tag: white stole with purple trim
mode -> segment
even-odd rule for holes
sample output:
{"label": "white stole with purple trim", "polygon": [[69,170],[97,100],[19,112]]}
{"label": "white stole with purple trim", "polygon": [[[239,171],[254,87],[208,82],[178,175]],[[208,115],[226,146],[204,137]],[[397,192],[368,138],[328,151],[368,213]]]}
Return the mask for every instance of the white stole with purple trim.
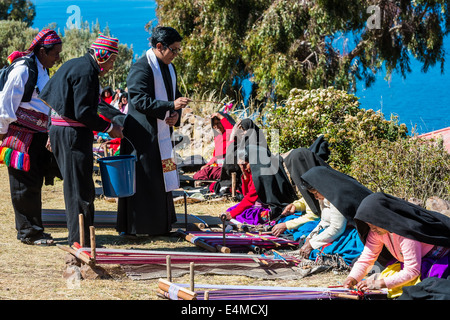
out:
{"label": "white stole with purple trim", "polygon": [[[158,140],[161,158],[162,162],[162,166],[166,193],[176,189],[180,187],[179,177],[175,161],[174,160],[174,154],[172,144],[170,128],[166,123],[165,120],[157,119]],[[159,64],[157,58],[152,49],[149,49],[146,54],[149,64],[153,71],[155,91],[155,99],[157,100],[168,101],[167,93]],[[175,98],[176,76],[172,63],[169,67],[172,82],[173,94]],[[171,114],[167,110],[165,117],[166,118]]]}

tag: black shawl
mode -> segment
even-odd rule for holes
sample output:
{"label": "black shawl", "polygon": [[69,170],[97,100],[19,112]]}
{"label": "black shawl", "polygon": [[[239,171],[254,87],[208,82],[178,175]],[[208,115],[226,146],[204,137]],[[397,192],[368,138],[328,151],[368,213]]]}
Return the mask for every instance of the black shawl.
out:
{"label": "black shawl", "polygon": [[264,147],[253,145],[246,146],[245,159],[250,163],[253,182],[259,198],[263,203],[269,205],[271,212],[271,221],[279,216],[280,216],[285,207],[297,199],[296,194],[283,167],[281,157],[270,154]]}
{"label": "black shawl", "polygon": [[320,135],[308,149],[319,156],[321,158],[325,161],[329,161],[328,160],[330,154],[329,145],[327,141],[325,139],[323,135]]}
{"label": "black shawl", "polygon": [[308,149],[303,148],[299,148],[291,151],[287,157],[284,160],[287,169],[289,173],[291,178],[297,187],[299,191],[302,195],[309,207],[316,215],[320,215],[321,212],[319,203],[317,199],[309,192],[304,188],[301,179],[302,175],[306,173],[311,168],[319,166],[330,167],[320,156],[313,152]]}
{"label": "black shawl", "polygon": [[447,247],[450,247],[450,218],[440,213],[434,211],[430,211],[399,198],[383,193],[374,193],[363,200],[356,213],[355,220],[358,231],[364,241],[369,231],[369,223],[404,237],[425,243]]}
{"label": "black shawl", "polygon": [[354,218],[357,210],[364,198],[373,193],[372,192],[352,177],[331,168],[332,167],[319,166],[309,169],[302,177],[302,179],[324,196],[328,201],[334,205],[347,220],[350,224],[354,224]]}
{"label": "black shawl", "polygon": [[249,145],[256,145],[266,149],[269,154],[271,152],[268,148],[266,139],[263,132],[260,129],[251,119],[245,119],[240,122],[241,123],[235,124],[243,128],[237,128],[233,129],[237,132],[234,137],[234,141],[228,146],[224,161],[221,180],[226,180],[230,179],[232,172],[237,172],[240,176],[240,169],[237,160],[240,153],[244,153]]}

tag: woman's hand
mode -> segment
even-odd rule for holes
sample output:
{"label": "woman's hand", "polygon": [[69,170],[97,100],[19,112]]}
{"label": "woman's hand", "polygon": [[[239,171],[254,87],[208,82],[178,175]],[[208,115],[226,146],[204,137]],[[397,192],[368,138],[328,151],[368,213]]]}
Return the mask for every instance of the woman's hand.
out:
{"label": "woman's hand", "polygon": [[356,289],[361,290],[359,291],[373,290],[377,289],[386,288],[386,285],[384,279],[373,280],[371,279],[365,279],[367,280],[363,280],[356,284]]}
{"label": "woman's hand", "polygon": [[343,287],[349,289],[353,289],[356,284],[357,284],[357,280],[352,277],[347,277],[345,281],[344,282]]}
{"label": "woman's hand", "polygon": [[304,245],[301,248],[299,252],[299,256],[303,258],[308,258],[310,254],[313,249],[311,245],[310,246],[309,238],[306,238]]}
{"label": "woman's hand", "polygon": [[296,209],[295,205],[291,203],[292,204],[290,204],[286,206],[281,214],[283,216],[288,216],[294,213],[295,213]]}
{"label": "woman's hand", "polygon": [[287,230],[286,223],[277,223],[272,229],[272,234],[277,237],[283,233]]}

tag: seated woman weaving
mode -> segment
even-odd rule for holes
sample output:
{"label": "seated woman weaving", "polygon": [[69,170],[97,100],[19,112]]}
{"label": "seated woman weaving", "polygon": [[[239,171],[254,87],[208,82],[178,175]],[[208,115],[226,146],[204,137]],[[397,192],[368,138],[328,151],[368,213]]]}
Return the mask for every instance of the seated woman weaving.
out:
{"label": "seated woman weaving", "polygon": [[320,220],[311,221],[303,224],[294,231],[294,240],[302,238],[306,240],[299,253],[304,257],[314,260],[321,254],[337,254],[342,257],[347,264],[349,264],[360,255],[363,245],[354,226],[354,222],[353,218],[362,200],[372,192],[358,182],[353,178],[329,167],[323,166],[312,167],[302,177],[303,182],[301,188],[304,192],[306,190],[311,194],[319,201],[320,209]]}
{"label": "seated woman weaving", "polygon": [[[356,213],[355,218],[356,226],[365,244],[363,252],[353,267],[344,284],[348,288],[355,287],[359,290],[389,288],[389,297],[396,297],[402,294],[402,287],[414,285],[426,278],[431,277],[447,278],[450,274],[450,218],[437,212],[430,211],[401,199],[382,193],[374,193],[363,200]],[[371,277],[363,280],[369,270],[376,260],[381,258],[387,268],[375,279]],[[383,248],[388,250],[383,252]]]}
{"label": "seated woman weaving", "polygon": [[241,186],[243,198],[240,202],[226,210],[225,214],[228,220],[236,219],[238,223],[246,223],[252,225],[264,224],[267,223],[280,215],[284,207],[293,202],[296,198],[295,192],[283,168],[280,158],[271,154],[266,148],[254,145],[247,145],[243,151],[238,153],[238,162],[242,172],[241,178],[242,182]]}
{"label": "seated woman weaving", "polygon": [[[290,151],[284,159],[285,165],[290,177],[301,194],[301,198],[285,208],[282,214],[282,218],[278,222],[272,229],[272,232],[276,237],[285,232],[290,233],[306,223],[320,219],[321,209],[319,202],[314,196],[303,187],[303,183],[301,176],[306,173],[309,169],[319,166],[329,167],[325,160],[328,155],[321,152],[321,156],[317,153],[309,149],[303,148],[298,148]],[[318,147],[312,150],[327,148],[322,136],[317,139],[313,145]],[[326,147],[321,148],[322,145]]]}
{"label": "seated woman weaving", "polygon": [[202,166],[199,171],[194,174],[193,178],[196,180],[218,180],[221,176],[222,167],[227,148],[230,143],[230,136],[236,121],[229,115],[222,112],[218,112],[211,115],[211,126],[214,132],[214,149],[212,158],[208,162],[208,163]]}

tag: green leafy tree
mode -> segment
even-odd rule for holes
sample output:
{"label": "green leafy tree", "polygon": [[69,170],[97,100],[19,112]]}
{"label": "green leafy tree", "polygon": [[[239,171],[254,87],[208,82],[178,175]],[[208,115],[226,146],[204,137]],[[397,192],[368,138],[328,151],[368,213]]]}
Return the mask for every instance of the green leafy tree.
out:
{"label": "green leafy tree", "polygon": [[0,23],[0,68],[8,64],[7,57],[14,51],[24,51],[28,49],[33,39],[40,30],[30,28],[25,22],[19,21],[6,20],[2,20]]}
{"label": "green leafy tree", "polygon": [[[98,22],[97,22],[91,26],[87,22],[83,22],[80,28],[65,29],[65,34],[63,38],[63,50],[61,54],[61,62],[55,66],[52,71],[56,71],[62,63],[74,58],[82,56],[86,54],[90,46],[96,39],[100,32],[108,36],[113,36],[107,26],[102,31]],[[119,54],[114,65],[114,69],[107,73],[107,75],[100,80],[102,86],[106,86],[110,85],[114,88],[126,88],[126,79],[133,60],[133,50],[126,45],[119,43]]]}
{"label": "green leafy tree", "polygon": [[8,20],[21,21],[26,22],[27,26],[31,26],[36,14],[35,11],[35,7],[33,3],[29,0],[0,0],[0,20]]}
{"label": "green leafy tree", "polygon": [[443,69],[445,59],[443,45],[443,39],[450,29],[449,0],[381,0],[376,2],[372,0],[318,0],[314,1],[284,0],[269,1],[259,0],[195,0],[158,0],[157,16],[160,24],[171,26],[179,30],[184,37],[184,53],[176,63],[184,83],[189,90],[199,89],[212,90],[223,87],[227,93],[240,84],[238,80],[250,76],[253,83],[253,95],[263,101],[274,100],[279,102],[286,98],[292,88],[311,89],[331,86],[348,91],[354,90],[357,79],[364,80],[368,87],[374,82],[376,72],[385,71],[387,76],[398,71],[404,78],[410,70],[411,56],[421,62],[424,71],[437,64]]}
{"label": "green leafy tree", "polygon": [[[111,36],[109,28],[105,27],[102,31],[98,22],[91,26],[85,21],[79,29],[65,29],[64,36],[60,34],[63,44],[63,49],[61,55],[61,59],[50,71],[50,76],[65,62],[73,58],[83,56],[87,51],[90,46],[96,39],[100,32],[106,35]],[[14,51],[26,51],[39,31],[40,30],[28,27],[25,22],[5,20],[7,21],[0,21],[0,66],[2,67],[8,64],[7,57]],[[106,76],[101,78],[101,85],[106,86],[110,85],[114,88],[126,88],[126,79],[133,60],[133,50],[126,45],[119,43],[119,54],[112,71],[108,72]],[[50,24],[46,27],[57,30],[56,24]]]}

